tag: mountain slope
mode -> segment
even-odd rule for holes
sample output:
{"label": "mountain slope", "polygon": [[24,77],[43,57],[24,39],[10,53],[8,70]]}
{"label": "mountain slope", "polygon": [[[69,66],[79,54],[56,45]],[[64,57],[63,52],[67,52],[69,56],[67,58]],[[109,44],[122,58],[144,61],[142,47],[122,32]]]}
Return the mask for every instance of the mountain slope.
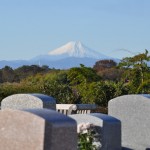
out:
{"label": "mountain slope", "polygon": [[60,57],[61,55],[61,58],[68,57],[74,57],[81,58],[85,58],[85,57],[98,59],[103,58],[108,58],[108,56],[106,56],[91,49],[87,47],[79,41],[75,42],[76,41],[71,41],[73,42],[70,42],[56,49],[49,52],[48,55],[51,56],[56,57],[54,56],[58,56]]}
{"label": "mountain slope", "polygon": [[45,64],[49,66],[50,68],[63,69],[68,69],[74,67],[79,67],[81,63],[82,64],[83,64],[88,67],[93,67],[93,66],[97,60],[98,59],[90,58],[86,58],[88,57],[84,58],[70,57],[66,58],[65,58],[57,60],[50,61],[42,59],[39,61],[38,60],[31,63],[43,65],[45,65]]}

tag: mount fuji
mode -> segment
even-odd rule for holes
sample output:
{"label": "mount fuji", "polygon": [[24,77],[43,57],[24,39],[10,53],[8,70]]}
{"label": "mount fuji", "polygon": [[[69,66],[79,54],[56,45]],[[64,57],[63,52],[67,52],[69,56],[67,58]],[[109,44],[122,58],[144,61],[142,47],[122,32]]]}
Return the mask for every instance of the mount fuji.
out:
{"label": "mount fuji", "polygon": [[49,52],[48,55],[53,56],[69,57],[85,58],[84,57],[99,59],[102,58],[108,58],[108,56],[106,56],[95,51],[87,47],[79,41],[75,42],[76,41],[71,41],[73,42],[70,42],[61,47]]}
{"label": "mount fuji", "polygon": [[96,61],[104,59],[112,59],[115,61],[117,60],[113,58],[100,53],[89,48],[83,44],[79,41],[72,41],[60,47],[50,51],[46,54],[37,56],[29,60],[25,60],[7,61],[0,61],[0,68],[4,67],[6,65],[11,66],[9,67],[15,68],[19,67],[23,65],[47,65],[51,68],[62,69],[68,69],[72,67],[77,67],[81,65],[79,64],[84,64],[84,65],[92,68]]}

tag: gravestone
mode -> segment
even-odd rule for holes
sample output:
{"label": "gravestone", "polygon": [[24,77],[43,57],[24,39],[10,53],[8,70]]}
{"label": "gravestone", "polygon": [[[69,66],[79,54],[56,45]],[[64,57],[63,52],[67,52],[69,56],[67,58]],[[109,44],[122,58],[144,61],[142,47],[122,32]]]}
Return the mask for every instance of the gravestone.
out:
{"label": "gravestone", "polygon": [[34,108],[43,108],[52,109],[56,110],[56,102],[54,98],[43,94],[15,94],[10,96],[9,96],[2,100],[1,105],[1,109],[11,108],[12,109],[17,109]]}
{"label": "gravestone", "polygon": [[77,137],[76,122],[72,119],[55,111],[46,109],[31,109],[21,110],[5,109],[0,111],[0,149],[3,150],[76,150],[77,148]]}
{"label": "gravestone", "polygon": [[121,124],[119,120],[115,118],[104,114],[98,113],[93,113],[91,114],[80,114],[70,115],[70,117],[77,121],[77,123],[78,125],[82,123],[90,123],[94,125],[97,130],[98,134],[100,135],[99,139],[101,144],[102,145],[101,150],[121,150]]}
{"label": "gravestone", "polygon": [[117,118],[121,121],[122,127],[122,141],[123,149],[136,150],[146,150],[150,149],[150,95],[124,95],[126,96],[121,96],[113,99],[109,101],[108,108],[108,114]]}

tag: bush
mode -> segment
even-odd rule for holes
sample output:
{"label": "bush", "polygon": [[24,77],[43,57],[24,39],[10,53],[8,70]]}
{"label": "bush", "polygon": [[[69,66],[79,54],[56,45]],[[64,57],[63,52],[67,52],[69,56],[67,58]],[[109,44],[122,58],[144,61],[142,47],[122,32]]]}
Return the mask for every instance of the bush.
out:
{"label": "bush", "polygon": [[143,82],[139,87],[137,91],[138,94],[150,94],[150,80],[146,80],[148,81]]}
{"label": "bush", "polygon": [[114,86],[111,82],[91,82],[93,83],[86,84],[86,83],[78,85],[77,87],[76,85],[76,91],[77,89],[80,98],[81,103],[95,103],[101,106],[107,107],[108,101],[113,98],[114,98],[114,97],[116,90]]}

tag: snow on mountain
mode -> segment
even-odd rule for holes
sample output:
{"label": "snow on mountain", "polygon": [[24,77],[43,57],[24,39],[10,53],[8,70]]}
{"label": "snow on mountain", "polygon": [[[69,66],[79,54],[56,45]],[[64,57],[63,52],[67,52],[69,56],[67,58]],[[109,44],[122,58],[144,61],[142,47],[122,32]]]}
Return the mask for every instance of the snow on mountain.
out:
{"label": "snow on mountain", "polygon": [[89,48],[84,45],[79,41],[75,42],[76,41],[71,41],[73,42],[70,42],[56,49],[49,52],[48,55],[51,56],[55,56],[53,57],[58,56],[56,57],[60,56],[58,57],[62,56],[62,58],[67,57],[72,57],[83,58],[85,57],[99,59],[108,59],[108,56],[106,56]]}

